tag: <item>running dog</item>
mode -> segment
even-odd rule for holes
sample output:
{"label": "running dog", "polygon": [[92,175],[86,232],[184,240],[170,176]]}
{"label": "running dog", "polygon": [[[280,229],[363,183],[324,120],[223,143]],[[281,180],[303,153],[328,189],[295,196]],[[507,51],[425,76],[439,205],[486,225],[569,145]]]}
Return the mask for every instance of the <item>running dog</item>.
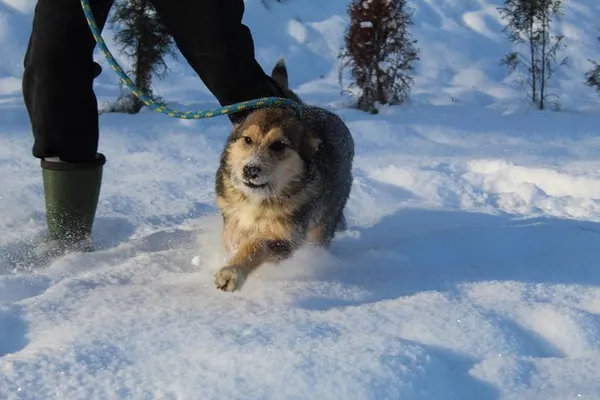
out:
{"label": "running dog", "polygon": [[215,274],[216,288],[229,292],[240,290],[248,275],[264,263],[277,263],[292,256],[297,249],[308,243],[327,248],[337,232],[346,229],[344,210],[350,194],[353,178],[354,141],[348,128],[338,116],[324,109],[303,104],[298,96],[289,89],[287,68],[282,58],[273,68],[271,76],[286,92],[288,96],[303,105],[303,116],[299,119],[292,109],[284,108],[264,108],[251,112],[245,120],[233,128],[221,156],[216,178],[217,203],[223,219],[223,241],[225,249],[233,254],[226,265]]}

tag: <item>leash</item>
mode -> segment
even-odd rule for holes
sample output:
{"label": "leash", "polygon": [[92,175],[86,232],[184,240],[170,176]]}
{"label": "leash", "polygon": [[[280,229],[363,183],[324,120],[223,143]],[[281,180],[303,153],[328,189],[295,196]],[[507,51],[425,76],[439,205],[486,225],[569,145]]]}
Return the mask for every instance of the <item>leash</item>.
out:
{"label": "leash", "polygon": [[147,106],[155,111],[175,118],[186,119],[199,119],[225,115],[242,111],[256,109],[269,106],[287,106],[293,108],[299,118],[302,118],[302,109],[300,105],[292,100],[287,98],[271,97],[255,99],[226,106],[202,111],[186,111],[182,112],[168,107],[139,90],[116,61],[107,47],[100,33],[96,23],[88,0],[81,0],[81,5],[89,26],[102,55],[106,58],[111,67],[119,76],[121,80],[133,94]]}

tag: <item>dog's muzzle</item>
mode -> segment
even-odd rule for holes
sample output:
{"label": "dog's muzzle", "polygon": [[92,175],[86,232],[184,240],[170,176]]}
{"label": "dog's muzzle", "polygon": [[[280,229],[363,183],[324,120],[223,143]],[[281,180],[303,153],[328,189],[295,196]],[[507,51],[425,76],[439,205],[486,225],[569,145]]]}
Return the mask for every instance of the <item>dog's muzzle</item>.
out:
{"label": "dog's muzzle", "polygon": [[254,180],[256,179],[260,176],[261,172],[261,168],[259,166],[253,165],[245,165],[243,168],[243,176],[245,180]]}
{"label": "dog's muzzle", "polygon": [[255,189],[262,188],[268,185],[266,182],[262,182],[261,178],[262,172],[261,168],[259,166],[251,164],[243,166],[243,176],[244,184],[249,187]]}

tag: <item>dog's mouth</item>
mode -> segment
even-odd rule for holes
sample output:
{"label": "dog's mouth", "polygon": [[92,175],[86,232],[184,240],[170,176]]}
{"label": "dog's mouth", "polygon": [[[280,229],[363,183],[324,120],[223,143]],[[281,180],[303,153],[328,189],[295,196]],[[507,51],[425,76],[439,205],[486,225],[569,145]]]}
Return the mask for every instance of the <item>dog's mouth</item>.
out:
{"label": "dog's mouth", "polygon": [[256,183],[246,180],[243,181],[243,182],[245,186],[246,186],[252,189],[259,189],[266,188],[268,185],[268,183],[259,183],[261,184]]}

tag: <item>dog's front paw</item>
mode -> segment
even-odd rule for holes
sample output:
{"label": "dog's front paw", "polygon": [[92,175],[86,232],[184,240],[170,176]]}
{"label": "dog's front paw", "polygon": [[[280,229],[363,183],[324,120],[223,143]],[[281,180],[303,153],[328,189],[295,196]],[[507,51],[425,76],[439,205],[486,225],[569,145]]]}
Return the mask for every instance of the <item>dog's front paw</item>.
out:
{"label": "dog's front paw", "polygon": [[218,271],[215,276],[215,283],[217,288],[225,291],[232,292],[240,289],[244,282],[246,277],[245,273],[238,267],[234,266],[227,266]]}

